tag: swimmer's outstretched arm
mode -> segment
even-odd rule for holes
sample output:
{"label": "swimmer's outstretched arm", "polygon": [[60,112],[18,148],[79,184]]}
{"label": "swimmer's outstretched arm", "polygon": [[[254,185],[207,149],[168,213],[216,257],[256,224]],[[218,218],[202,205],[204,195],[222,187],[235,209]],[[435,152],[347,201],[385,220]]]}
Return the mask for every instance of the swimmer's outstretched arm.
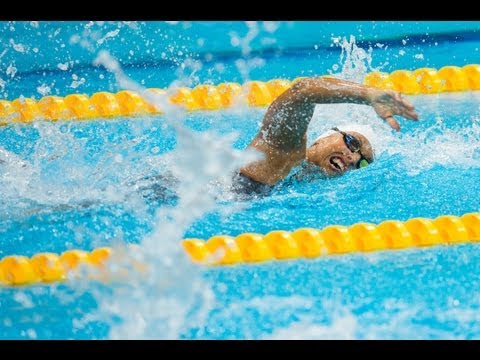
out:
{"label": "swimmer's outstretched arm", "polygon": [[265,154],[265,158],[251,163],[241,168],[240,172],[261,183],[273,185],[287,176],[293,166],[297,165],[305,157],[306,149],[306,135],[307,129],[313,115],[316,104],[346,103],[363,104],[372,106],[378,115],[394,129],[399,130],[399,124],[393,115],[399,115],[411,120],[418,120],[418,116],[414,109],[413,105],[398,92],[390,90],[383,90],[340,79],[328,77],[315,77],[300,80],[273,101],[267,110],[260,131],[248,146]]}

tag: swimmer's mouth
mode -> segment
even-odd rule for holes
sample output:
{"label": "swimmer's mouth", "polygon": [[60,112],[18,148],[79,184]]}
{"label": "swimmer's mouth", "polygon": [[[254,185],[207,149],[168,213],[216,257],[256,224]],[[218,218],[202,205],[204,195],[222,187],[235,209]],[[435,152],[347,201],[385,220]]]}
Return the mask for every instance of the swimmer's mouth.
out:
{"label": "swimmer's mouth", "polygon": [[329,161],[332,169],[336,172],[342,173],[346,171],[347,169],[347,165],[341,157],[337,156],[332,156]]}

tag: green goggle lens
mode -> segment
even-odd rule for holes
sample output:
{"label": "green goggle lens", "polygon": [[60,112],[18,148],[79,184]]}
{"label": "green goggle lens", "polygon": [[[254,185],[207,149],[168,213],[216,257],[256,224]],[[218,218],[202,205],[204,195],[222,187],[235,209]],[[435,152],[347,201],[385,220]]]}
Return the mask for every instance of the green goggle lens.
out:
{"label": "green goggle lens", "polygon": [[368,166],[369,164],[369,162],[365,159],[361,159],[359,163],[358,168],[362,168]]}

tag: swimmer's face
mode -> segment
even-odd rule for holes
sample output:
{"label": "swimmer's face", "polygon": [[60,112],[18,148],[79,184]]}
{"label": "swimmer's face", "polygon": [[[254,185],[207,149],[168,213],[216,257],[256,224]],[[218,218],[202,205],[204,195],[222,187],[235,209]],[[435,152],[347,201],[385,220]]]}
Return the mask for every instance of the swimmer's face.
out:
{"label": "swimmer's face", "polygon": [[360,162],[364,157],[369,163],[373,162],[373,150],[370,143],[365,136],[357,132],[351,131],[346,131],[346,133],[353,136],[361,143],[360,152],[354,152],[348,148],[343,136],[340,132],[336,132],[328,136],[317,139],[314,144],[307,149],[307,160],[312,163],[320,167],[327,176],[339,176],[350,170],[358,169],[360,166]]}

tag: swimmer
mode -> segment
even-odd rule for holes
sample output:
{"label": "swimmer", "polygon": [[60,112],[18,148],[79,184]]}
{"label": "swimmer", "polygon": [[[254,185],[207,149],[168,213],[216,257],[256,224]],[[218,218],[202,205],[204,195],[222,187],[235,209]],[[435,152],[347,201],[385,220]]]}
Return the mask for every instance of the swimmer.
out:
{"label": "swimmer", "polygon": [[234,176],[232,188],[235,192],[247,194],[251,193],[262,194],[268,193],[275,185],[288,176],[292,169],[302,164],[304,168],[317,167],[325,177],[333,177],[342,175],[349,171],[367,166],[374,161],[374,152],[368,139],[362,134],[344,129],[332,128],[334,132],[327,136],[319,138],[307,149],[307,129],[317,104],[348,103],[370,105],[389,126],[398,131],[401,127],[394,116],[398,115],[410,120],[418,121],[418,116],[413,105],[398,92],[391,90],[383,90],[332,77],[314,77],[300,80],[273,101],[266,111],[260,130],[248,147],[263,154],[262,159],[253,161],[241,167]]}
{"label": "swimmer", "polygon": [[[289,175],[292,169],[296,169],[295,178],[302,178],[302,174],[318,170],[322,177],[333,177],[342,175],[349,171],[367,166],[374,161],[374,152],[368,139],[358,132],[334,127],[331,134],[320,137],[307,149],[307,129],[317,104],[348,103],[370,105],[389,126],[398,131],[400,126],[394,115],[417,121],[418,117],[413,105],[400,93],[392,90],[383,90],[340,79],[328,77],[314,77],[300,80],[273,101],[266,111],[260,130],[248,146],[264,155],[262,159],[251,162],[243,166],[234,174],[231,189],[234,195],[239,195],[239,199],[248,199],[257,195],[268,195],[275,186]],[[171,190],[172,185],[177,185],[177,181],[172,181],[173,176],[147,176],[136,187],[147,199],[154,200],[176,199],[175,192]]]}

